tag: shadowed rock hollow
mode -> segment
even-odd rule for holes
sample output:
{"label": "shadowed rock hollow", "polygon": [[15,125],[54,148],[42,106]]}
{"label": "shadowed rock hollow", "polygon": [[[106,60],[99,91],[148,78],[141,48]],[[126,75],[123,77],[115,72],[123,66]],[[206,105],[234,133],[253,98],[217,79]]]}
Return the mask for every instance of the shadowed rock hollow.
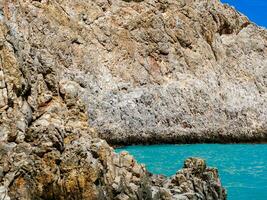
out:
{"label": "shadowed rock hollow", "polygon": [[107,143],[99,138],[103,138],[114,144],[124,144],[157,142],[244,141],[266,141],[266,97],[267,35],[266,31],[255,26],[233,9],[217,1],[195,0],[186,1],[166,0],[127,1],[117,0],[112,1],[100,0],[71,0],[57,1],[5,0],[0,2],[0,194],[0,200],[57,199],[122,199],[226,199],[225,192],[220,183],[217,170],[206,167],[205,163],[199,159],[188,159],[183,169],[171,178],[151,175],[127,153],[117,155]]}

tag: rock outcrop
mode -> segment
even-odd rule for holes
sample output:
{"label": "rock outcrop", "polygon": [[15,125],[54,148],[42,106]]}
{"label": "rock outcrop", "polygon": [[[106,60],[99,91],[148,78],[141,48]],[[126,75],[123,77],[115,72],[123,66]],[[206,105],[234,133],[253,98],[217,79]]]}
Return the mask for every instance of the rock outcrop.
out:
{"label": "rock outcrop", "polygon": [[[7,40],[19,58],[19,71],[12,71],[15,63],[8,63],[13,66],[10,73],[16,73],[17,79],[12,80],[15,86],[14,90],[25,97],[31,91],[37,95],[39,103],[45,104],[57,92],[57,83],[63,79],[74,81],[85,90],[82,100],[86,103],[90,127],[95,128],[101,137],[114,144],[152,143],[228,142],[266,142],[267,134],[267,93],[267,31],[251,23],[247,18],[228,6],[222,4],[217,0],[151,0],[137,1],[109,0],[83,1],[79,0],[49,1],[12,1],[4,0],[1,6],[1,20],[7,20],[6,26],[9,32]],[[8,100],[5,89],[1,89],[1,103],[0,107],[4,108],[8,103],[12,103],[12,98]],[[37,92],[37,86],[40,81],[45,83],[49,90],[47,93]],[[36,110],[37,103],[32,97],[27,103]],[[20,72],[24,78],[22,88],[19,84]]]}
{"label": "rock outcrop", "polygon": [[[102,137],[113,143],[122,144],[164,142],[169,143],[212,142],[266,142],[267,136],[267,98],[266,94],[267,88],[267,31],[257,27],[232,8],[222,4],[216,0],[197,0],[187,1],[177,0],[175,1],[143,1],[139,3],[125,3],[121,1],[117,1],[107,8],[107,12],[91,24],[92,30],[98,37],[95,48],[104,58],[96,61],[100,74],[96,75],[99,84],[95,87],[89,80],[88,85],[94,91],[92,95],[88,95],[90,125],[97,128]],[[108,83],[103,82],[103,77]]]}
{"label": "rock outcrop", "polygon": [[114,144],[157,142],[235,141],[266,141],[266,96],[267,36],[266,31],[255,26],[233,9],[214,0],[147,0],[143,1],[101,0],[39,0],[0,0],[0,200],[61,199],[120,199],[226,199],[226,194],[220,183],[217,171],[206,167],[205,163],[199,159],[190,159],[185,162],[184,168],[171,178],[151,175],[127,153],[115,154],[110,146],[101,137]]}

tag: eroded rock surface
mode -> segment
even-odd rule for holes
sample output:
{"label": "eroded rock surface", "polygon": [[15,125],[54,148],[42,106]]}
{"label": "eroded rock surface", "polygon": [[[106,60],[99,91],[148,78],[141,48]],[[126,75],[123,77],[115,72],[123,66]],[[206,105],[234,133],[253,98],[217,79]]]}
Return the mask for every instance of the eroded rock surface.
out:
{"label": "eroded rock surface", "polygon": [[[18,1],[12,2],[5,0],[1,6],[1,20],[7,21],[9,47],[13,48],[18,57],[20,70],[16,72],[12,57],[9,62],[11,66],[9,73],[16,73],[18,77],[13,80],[15,91],[26,97],[29,91],[34,92],[28,102],[30,106],[36,109],[36,103],[46,104],[57,91],[57,83],[63,79],[74,81],[84,89],[83,99],[87,107],[90,127],[95,128],[102,138],[113,144],[151,143],[160,142],[253,142],[266,141],[267,125],[266,79],[267,71],[267,31],[250,23],[247,18],[228,6],[222,4],[217,0],[150,0],[138,1],[108,0],[86,1],[77,0],[51,1]],[[0,71],[0,107],[5,108],[8,103],[7,88],[3,87],[5,74]],[[41,93],[44,89],[36,86],[50,89],[45,93]],[[20,72],[25,79],[19,81]],[[74,90],[71,95],[76,95]]]}
{"label": "eroded rock surface", "polygon": [[[266,99],[267,50],[266,31],[253,25],[243,16],[230,7],[223,5],[217,1],[198,0],[188,1],[161,0],[129,1],[116,0],[112,1],[69,1],[57,2],[35,1],[31,4],[22,2],[20,8],[9,6],[10,25],[14,33],[21,30],[22,36],[14,36],[18,47],[20,40],[25,39],[35,46],[27,50],[27,55],[33,54],[27,58],[22,58],[28,65],[42,73],[46,82],[51,88],[57,80],[52,79],[55,72],[54,65],[58,68],[59,77],[67,77],[81,85],[85,90],[84,100],[87,101],[90,126],[96,128],[102,137],[112,143],[121,144],[147,142],[195,142],[204,141],[229,142],[266,141],[267,120]],[[27,12],[24,16],[18,12]]]}
{"label": "eroded rock surface", "polygon": [[267,31],[255,26],[231,7],[222,4],[216,0],[160,0],[130,1],[126,2],[117,0],[106,3],[97,1],[85,3],[82,10],[73,3],[65,3],[61,5],[67,13],[88,31],[78,39],[79,47],[83,52],[83,57],[79,61],[86,64],[85,68],[90,69],[87,78],[81,78],[77,73],[73,78],[88,87],[86,100],[88,104],[90,126],[95,127],[102,137],[111,143],[120,144],[168,142],[176,143],[181,142],[266,142],[267,134],[267,95]]}
{"label": "eroded rock surface", "polygon": [[219,140],[257,141],[266,139],[266,31],[255,26],[233,9],[216,1],[200,0],[185,1],[167,0],[126,1],[90,0],[43,0],[39,1],[25,0],[0,0],[0,200],[57,199],[181,199],[225,199],[225,193],[219,182],[217,170],[207,168],[202,160],[190,159],[185,162],[185,167],[170,179],[164,177],[151,175],[127,153],[117,155],[109,145],[99,137],[116,144],[122,144],[138,142],[181,142]]}

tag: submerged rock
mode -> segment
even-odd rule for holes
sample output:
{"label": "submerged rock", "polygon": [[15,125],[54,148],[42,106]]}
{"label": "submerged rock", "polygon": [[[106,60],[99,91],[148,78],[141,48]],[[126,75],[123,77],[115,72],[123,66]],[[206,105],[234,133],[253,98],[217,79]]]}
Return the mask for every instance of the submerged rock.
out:
{"label": "submerged rock", "polygon": [[255,26],[233,9],[216,1],[199,0],[191,1],[161,0],[127,1],[117,0],[111,1],[101,0],[29,1],[28,0],[0,1],[0,200],[62,199],[66,200],[97,199],[117,200],[132,199],[226,199],[226,194],[220,183],[217,170],[207,168],[204,161],[197,159],[187,160],[183,169],[170,179],[160,176],[153,176],[129,154],[115,154],[112,148],[100,137],[117,144],[156,142],[224,141],[252,141],[266,140],[266,31]]}

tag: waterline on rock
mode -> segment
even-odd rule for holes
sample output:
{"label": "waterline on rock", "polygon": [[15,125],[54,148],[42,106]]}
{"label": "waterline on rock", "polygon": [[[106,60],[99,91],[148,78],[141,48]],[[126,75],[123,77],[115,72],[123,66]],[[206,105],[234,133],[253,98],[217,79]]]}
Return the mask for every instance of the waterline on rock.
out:
{"label": "waterline on rock", "polygon": [[267,144],[228,144],[224,145],[220,144],[187,144],[185,145],[162,145],[140,146],[129,146],[116,149],[117,152],[125,150],[130,152],[139,162],[145,164],[149,171],[156,174],[163,174],[167,176],[171,176],[175,174],[177,169],[182,167],[184,160],[189,157],[200,157],[206,160],[209,166],[215,166],[218,168],[222,183],[226,188],[228,192],[228,196],[230,200],[235,200],[239,199],[246,200],[252,199],[259,200],[263,200],[267,199],[266,187],[267,181]]}

